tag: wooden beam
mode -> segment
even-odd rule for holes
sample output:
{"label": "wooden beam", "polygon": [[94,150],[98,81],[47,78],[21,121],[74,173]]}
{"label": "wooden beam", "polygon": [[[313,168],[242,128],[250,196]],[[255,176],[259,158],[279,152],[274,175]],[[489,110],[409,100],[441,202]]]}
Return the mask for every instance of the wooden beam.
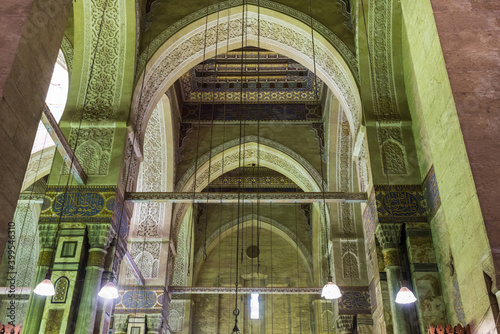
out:
{"label": "wooden beam", "polygon": [[41,120],[55,144],[57,148],[63,159],[70,170],[77,183],[80,185],[85,185],[87,177],[76,156],[73,156],[74,153],[56,121],[51,112],[48,106],[45,104],[42,115]]}
{"label": "wooden beam", "polygon": [[191,192],[132,192],[125,195],[125,200],[135,203],[162,202],[185,203],[192,203],[193,201],[197,203],[209,203],[213,204],[224,203],[254,203],[258,202],[261,203],[312,203],[325,201],[329,203],[365,203],[367,199],[366,193],[328,192],[324,194],[320,192],[284,192],[262,193],[247,193],[228,192],[218,193],[213,192],[207,193],[203,192],[194,194]]}
{"label": "wooden beam", "polygon": [[[252,293],[267,294],[321,294],[322,288],[310,287],[239,287],[238,290],[238,294],[248,294]],[[235,287],[202,287],[174,286],[170,286],[168,289],[169,294],[235,294],[236,292]]]}

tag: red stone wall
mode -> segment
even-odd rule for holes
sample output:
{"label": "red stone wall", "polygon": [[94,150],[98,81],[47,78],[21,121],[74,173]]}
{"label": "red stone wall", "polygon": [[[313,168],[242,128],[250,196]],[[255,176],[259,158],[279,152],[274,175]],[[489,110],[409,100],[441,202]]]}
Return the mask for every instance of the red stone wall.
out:
{"label": "red stone wall", "polygon": [[500,268],[500,0],[431,0],[439,36],[445,60],[462,131],[481,207],[498,273]]}

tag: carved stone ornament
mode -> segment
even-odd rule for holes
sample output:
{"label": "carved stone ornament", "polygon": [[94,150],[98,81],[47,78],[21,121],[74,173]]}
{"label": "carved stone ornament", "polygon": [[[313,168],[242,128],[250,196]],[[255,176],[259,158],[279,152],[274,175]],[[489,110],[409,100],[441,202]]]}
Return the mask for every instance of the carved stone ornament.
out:
{"label": "carved stone ornament", "polygon": [[[82,116],[84,121],[93,122],[112,121],[116,116],[116,112],[121,104],[123,80],[125,69],[125,60],[127,56],[127,31],[128,27],[127,20],[127,1],[123,0],[112,1],[102,0],[88,0],[83,2],[83,13],[76,11],[75,16],[84,17],[83,45],[84,49],[80,59],[84,59],[81,72],[82,74],[80,82],[85,83],[80,85],[77,96],[76,108],[79,112],[75,114],[75,120],[79,120]],[[90,74],[93,65],[92,77]],[[76,6],[77,10],[81,6]]]}

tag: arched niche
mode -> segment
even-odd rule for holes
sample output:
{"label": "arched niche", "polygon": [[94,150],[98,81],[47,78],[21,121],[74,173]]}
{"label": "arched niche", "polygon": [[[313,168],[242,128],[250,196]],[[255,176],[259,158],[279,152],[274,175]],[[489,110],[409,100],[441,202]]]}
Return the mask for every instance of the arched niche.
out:
{"label": "arched niche", "polygon": [[[130,119],[137,122],[140,133],[144,133],[145,125],[158,101],[180,76],[205,59],[242,47],[242,6],[238,6],[201,18],[181,29],[159,47],[147,63],[145,69],[146,73],[140,77],[135,88]],[[257,46],[277,52],[297,61],[312,70],[316,69],[317,74],[335,95],[346,112],[352,132],[356,133],[360,123],[361,113],[361,100],[354,77],[347,64],[337,50],[317,32],[315,32],[315,62],[313,58],[313,53],[310,27],[298,20],[270,9],[260,8],[260,14],[257,6],[250,5],[245,6],[246,26],[244,46]]]}

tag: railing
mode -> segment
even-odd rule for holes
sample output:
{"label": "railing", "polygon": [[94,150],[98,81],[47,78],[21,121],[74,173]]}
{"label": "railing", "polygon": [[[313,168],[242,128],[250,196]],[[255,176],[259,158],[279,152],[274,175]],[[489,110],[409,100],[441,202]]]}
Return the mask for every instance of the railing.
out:
{"label": "railing", "polygon": [[441,325],[434,326],[430,326],[429,329],[428,333],[431,334],[471,334],[470,325],[467,325],[464,327],[460,324],[454,327],[453,326],[449,324],[445,326]]}

